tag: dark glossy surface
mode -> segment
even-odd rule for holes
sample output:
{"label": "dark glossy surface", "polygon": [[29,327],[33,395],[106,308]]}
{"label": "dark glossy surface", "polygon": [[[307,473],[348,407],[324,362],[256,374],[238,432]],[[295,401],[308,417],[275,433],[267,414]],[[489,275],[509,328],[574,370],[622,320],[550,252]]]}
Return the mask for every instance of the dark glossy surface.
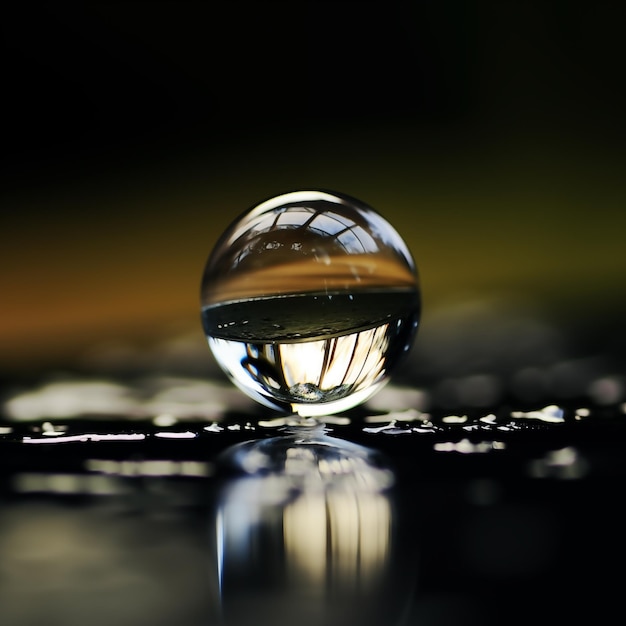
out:
{"label": "dark glossy surface", "polygon": [[473,411],[464,416],[440,411],[394,413],[361,410],[328,427],[327,436],[375,449],[379,471],[389,471],[390,483],[367,483],[362,466],[348,469],[349,482],[307,480],[294,485],[272,469],[242,476],[221,461],[224,451],[241,442],[284,435],[280,420],[263,420],[254,412],[240,411],[202,422],[198,418],[162,419],[94,417],[52,422],[4,420],[0,437],[2,484],[0,515],[0,615],[4,625],[103,623],[154,624],[342,624],[449,624],[549,622],[576,617],[582,609],[605,618],[618,606],[619,564],[625,553],[621,494],[626,473],[624,458],[625,413],[621,405],[585,408],[573,404],[520,412],[503,407],[492,413]]}
{"label": "dark glossy surface", "polygon": [[[622,492],[626,475],[623,334],[619,325],[600,324],[579,333],[529,315],[520,309],[465,305],[433,320],[393,382],[360,407],[327,419],[325,438],[314,445],[295,446],[287,418],[257,405],[191,353],[123,351],[116,361],[110,353],[81,370],[3,381],[0,426],[0,623],[7,626],[102,624],[162,625],[333,624],[413,625],[562,623],[587,613],[595,623],[610,620],[621,603],[619,569],[626,554]],[[247,442],[263,442],[262,453],[253,464],[241,464],[233,450],[251,452]]]}

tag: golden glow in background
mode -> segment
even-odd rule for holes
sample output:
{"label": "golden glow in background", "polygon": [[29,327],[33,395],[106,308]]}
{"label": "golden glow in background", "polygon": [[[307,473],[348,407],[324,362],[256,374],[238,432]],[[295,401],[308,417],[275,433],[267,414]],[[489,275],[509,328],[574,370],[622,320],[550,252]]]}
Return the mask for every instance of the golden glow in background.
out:
{"label": "golden glow in background", "polygon": [[10,9],[4,46],[12,65],[5,85],[8,165],[3,171],[0,294],[0,371],[13,372],[76,363],[96,345],[129,341],[139,345],[181,334],[204,345],[199,316],[200,278],[205,261],[218,236],[239,214],[265,198],[298,188],[325,188],[353,195],[379,211],[404,237],[417,262],[422,282],[425,333],[429,317],[448,303],[469,298],[526,300],[567,323],[579,318],[618,319],[626,306],[623,292],[626,275],[623,101],[614,71],[619,65],[616,18],[606,7],[590,8],[591,15],[572,5],[563,14],[538,2],[516,7],[424,9],[419,5],[394,3],[382,13],[377,3],[365,3],[357,16],[347,3],[338,3],[332,21],[321,8],[296,9],[289,16],[274,2],[236,16],[194,4],[155,3],[148,17],[143,3],[72,8],[62,3],[31,16],[19,8]]}

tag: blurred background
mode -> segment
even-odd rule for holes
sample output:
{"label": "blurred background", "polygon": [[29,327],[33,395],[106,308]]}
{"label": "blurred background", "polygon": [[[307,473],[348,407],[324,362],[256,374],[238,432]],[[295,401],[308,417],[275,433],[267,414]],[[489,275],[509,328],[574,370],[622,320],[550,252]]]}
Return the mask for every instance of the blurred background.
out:
{"label": "blurred background", "polygon": [[[234,611],[232,624],[297,623],[451,624],[562,623],[588,609],[592,623],[607,623],[621,610],[624,539],[624,416],[626,412],[625,169],[624,11],[621,3],[531,0],[376,2],[56,2],[6,4],[0,18],[3,105],[0,183],[0,621],[5,626],[215,624],[217,610]],[[420,269],[424,314],[411,359],[388,386],[348,418],[329,423],[337,437],[376,448],[393,462],[395,484],[389,495],[350,487],[325,496],[302,489],[300,500],[277,482],[223,480],[217,459],[232,444],[281,432],[280,425],[230,384],[221,384],[200,324],[200,281],[205,261],[222,231],[241,213],[269,196],[304,187],[322,187],[352,195],[381,212],[405,238]]]}
{"label": "blurred background", "polygon": [[[441,2],[225,3],[179,2],[10,3],[1,19],[3,71],[2,268],[0,275],[0,372],[7,377],[71,368],[103,368],[112,363],[149,367],[179,359],[201,371],[212,366],[199,320],[199,283],[204,263],[219,234],[236,216],[267,197],[298,188],[323,187],[353,195],[379,210],[404,236],[417,261],[423,286],[424,316],[416,348],[425,352],[462,338],[484,342],[495,311],[541,317],[553,328],[620,353],[625,343],[620,321],[626,311],[623,233],[626,226],[624,168],[623,13],[619,3],[539,2]],[[519,325],[491,340],[509,342]],[[546,335],[533,335],[538,352]]]}

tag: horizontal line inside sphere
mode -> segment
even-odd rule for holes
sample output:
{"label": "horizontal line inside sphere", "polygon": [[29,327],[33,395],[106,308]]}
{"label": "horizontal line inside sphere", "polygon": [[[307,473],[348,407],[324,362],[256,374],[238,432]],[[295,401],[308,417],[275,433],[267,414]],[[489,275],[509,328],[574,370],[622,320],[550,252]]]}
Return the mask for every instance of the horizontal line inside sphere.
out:
{"label": "horizontal line inside sphere", "polygon": [[364,330],[395,320],[413,317],[417,320],[420,306],[419,295],[416,289],[398,289],[370,290],[331,293],[319,292],[296,294],[284,294],[215,304],[202,308],[202,322],[207,336],[225,339],[258,343],[312,341]]}

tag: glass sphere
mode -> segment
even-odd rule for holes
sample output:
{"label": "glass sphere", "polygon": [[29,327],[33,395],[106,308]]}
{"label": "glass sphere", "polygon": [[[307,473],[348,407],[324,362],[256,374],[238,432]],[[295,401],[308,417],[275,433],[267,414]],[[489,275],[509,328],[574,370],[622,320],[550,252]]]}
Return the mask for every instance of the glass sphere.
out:
{"label": "glass sphere", "polygon": [[201,287],[202,324],[213,356],[230,379],[245,393],[266,406],[303,417],[317,417],[347,410],[365,401],[389,381],[389,377],[412,345],[420,317],[420,292],[416,265],[405,243],[395,229],[367,204],[341,193],[319,190],[305,190],[286,193],[262,202],[236,219],[223,233],[209,257],[204,270]]}

